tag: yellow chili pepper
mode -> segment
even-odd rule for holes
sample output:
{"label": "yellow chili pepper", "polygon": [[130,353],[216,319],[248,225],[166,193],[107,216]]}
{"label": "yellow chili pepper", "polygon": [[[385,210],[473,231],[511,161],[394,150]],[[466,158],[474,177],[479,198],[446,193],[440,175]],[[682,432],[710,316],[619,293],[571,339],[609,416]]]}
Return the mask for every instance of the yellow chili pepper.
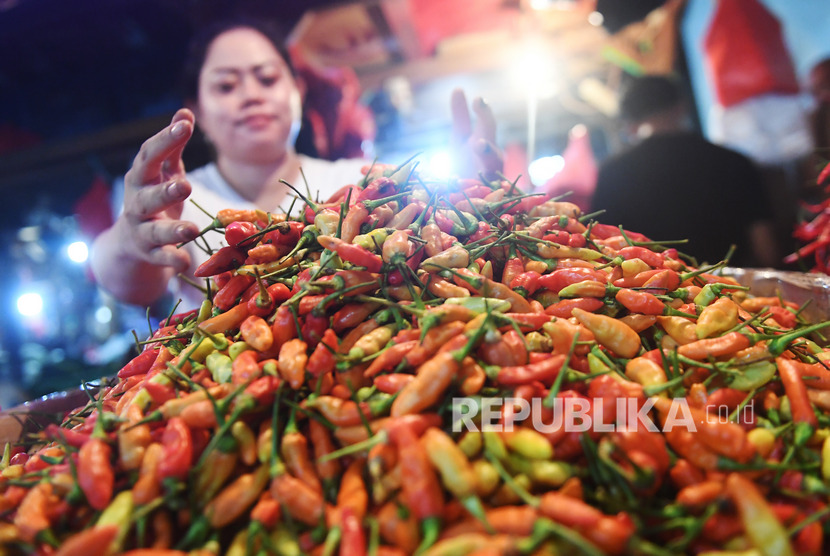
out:
{"label": "yellow chili pepper", "polygon": [[554,451],[553,447],[546,437],[534,430],[524,427],[514,427],[512,431],[505,432],[503,436],[504,441],[508,449],[530,459],[550,459],[554,456]]}
{"label": "yellow chili pepper", "polygon": [[396,331],[396,326],[391,324],[376,328],[358,339],[348,353],[350,359],[361,359],[379,352],[392,338]]}
{"label": "yellow chili pepper", "polygon": [[[652,360],[644,357],[637,357],[627,362],[625,370],[626,376],[632,380],[644,386],[652,386],[666,383],[667,379],[664,368]],[[664,391],[656,394],[661,397],[667,397],[667,393]]]}
{"label": "yellow chili pepper", "polygon": [[618,356],[626,358],[633,358],[639,351],[641,346],[640,337],[632,328],[617,319],[604,315],[591,313],[579,308],[574,308],[572,313],[586,328],[592,332],[597,342],[611,351]]}
{"label": "yellow chili pepper", "polygon": [[130,519],[134,506],[133,494],[131,490],[126,490],[119,493],[102,512],[97,521],[95,526],[101,526],[114,525],[118,526],[118,532],[109,549],[109,554],[116,554],[122,551],[123,544],[131,525]]}
{"label": "yellow chili pepper", "polygon": [[698,339],[695,331],[696,327],[695,323],[691,320],[687,318],[678,316],[658,316],[656,320],[667,334],[680,345],[684,345],[695,341]]}
{"label": "yellow chili pepper", "polygon": [[696,337],[699,339],[708,338],[722,333],[736,326],[738,322],[738,305],[728,297],[720,297],[716,301],[704,308],[698,318],[695,330]]}
{"label": "yellow chili pepper", "polygon": [[753,546],[766,556],[789,556],[795,554],[790,542],[786,529],[778,519],[767,501],[754,482],[738,473],[733,473],[728,476],[725,485],[725,491],[737,509],[744,527],[746,534]]}

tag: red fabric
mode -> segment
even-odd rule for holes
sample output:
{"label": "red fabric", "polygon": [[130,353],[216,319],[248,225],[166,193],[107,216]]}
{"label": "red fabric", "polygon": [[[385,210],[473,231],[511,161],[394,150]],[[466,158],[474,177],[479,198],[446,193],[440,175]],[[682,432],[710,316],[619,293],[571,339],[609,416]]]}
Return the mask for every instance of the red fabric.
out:
{"label": "red fabric", "polygon": [[411,22],[417,33],[422,52],[430,56],[442,40],[455,35],[501,29],[518,20],[519,10],[502,0],[452,0],[409,0]]}
{"label": "red fabric", "polygon": [[114,219],[110,202],[110,189],[103,177],[97,176],[93,181],[90,187],[76,203],[73,208],[81,233],[88,238],[94,238],[99,234],[112,225]]}
{"label": "red fabric", "polygon": [[704,40],[705,53],[719,104],[728,107],[759,95],[772,93],[785,94],[795,94],[799,92],[799,85],[790,56],[782,36],[780,21],[757,0],[720,0]]}
{"label": "red fabric", "polygon": [[294,65],[306,88],[303,110],[312,126],[314,142],[318,156],[325,159],[334,160],[341,158],[359,158],[365,155],[362,148],[363,141],[374,139],[376,132],[374,119],[370,110],[360,102],[361,88],[359,81],[353,69],[349,67],[321,68],[307,62],[295,51],[292,55]]}

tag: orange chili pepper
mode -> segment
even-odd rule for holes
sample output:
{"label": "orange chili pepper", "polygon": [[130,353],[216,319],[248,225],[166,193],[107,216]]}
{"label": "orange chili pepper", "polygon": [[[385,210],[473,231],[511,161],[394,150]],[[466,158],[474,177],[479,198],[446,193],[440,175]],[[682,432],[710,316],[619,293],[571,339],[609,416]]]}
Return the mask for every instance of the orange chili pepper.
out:
{"label": "orange chili pepper", "polygon": [[243,340],[254,349],[260,352],[265,352],[270,348],[274,341],[273,333],[269,325],[262,317],[255,315],[249,315],[240,325],[240,330]]}
{"label": "orange chili pepper", "polygon": [[804,380],[798,370],[798,363],[791,359],[783,357],[776,357],[776,363],[785,391],[790,402],[792,417],[794,423],[806,423],[814,428],[818,426],[818,420],[811,405]]}
{"label": "orange chili pepper", "polygon": [[322,487],[314,465],[309,455],[308,439],[296,428],[296,425],[293,414],[281,439],[280,453],[286,466],[291,473],[306,484],[316,492],[322,493]]}
{"label": "orange chili pepper", "polygon": [[325,503],[320,492],[316,491],[306,483],[291,475],[283,472],[273,478],[270,487],[271,494],[284,508],[292,518],[312,527],[319,524],[325,513]]}
{"label": "orange chili pepper", "polygon": [[238,329],[240,324],[248,317],[249,313],[247,304],[237,304],[226,311],[203,321],[200,325],[201,329],[211,334],[222,333],[232,330]]}
{"label": "orange chili pepper", "polygon": [[119,532],[119,525],[105,525],[95,526],[79,531],[60,543],[60,547],[54,554],[54,556],[76,556],[80,554],[94,555],[97,554],[106,554]]}
{"label": "orange chili pepper", "polygon": [[554,317],[566,319],[572,317],[574,309],[578,309],[591,312],[596,311],[603,307],[604,303],[601,299],[585,297],[580,298],[564,299],[552,304],[545,308],[545,313]]}
{"label": "orange chili pepper", "polygon": [[442,395],[452,382],[460,370],[460,365],[451,352],[440,352],[418,367],[415,379],[402,389],[393,403],[391,409],[391,415],[394,417],[421,412],[439,401]]}
{"label": "orange chili pepper", "polygon": [[56,503],[52,485],[43,481],[30,488],[19,504],[13,520],[14,524],[18,529],[21,538],[25,541],[31,543],[40,532],[49,528],[51,524],[48,515],[50,505]]}
{"label": "orange chili pepper", "polygon": [[226,487],[214,498],[209,502],[204,511],[211,526],[215,528],[221,528],[231,523],[243,514],[256,501],[267,484],[269,479],[268,466],[262,465],[252,472],[241,475]]}
{"label": "orange chili pepper", "polygon": [[91,507],[98,510],[102,510],[108,505],[112,498],[114,489],[115,475],[110,459],[112,451],[108,443],[101,438],[93,436],[79,451],[78,464],[78,479],[79,485]]}
{"label": "orange chili pepper", "polygon": [[292,389],[297,390],[305,383],[305,375],[308,359],[306,342],[297,338],[287,340],[280,349],[278,360],[278,368],[280,377],[288,383]]}
{"label": "orange chili pepper", "polygon": [[726,355],[730,355],[747,348],[751,345],[750,339],[739,332],[731,332],[721,336],[699,340],[678,347],[678,353],[683,356],[698,361],[707,359],[709,357],[718,357]]}
{"label": "orange chili pepper", "polygon": [[158,470],[160,461],[163,453],[163,448],[161,444],[156,442],[149,445],[146,450],[141,465],[137,479],[132,488],[134,502],[137,504],[147,504],[158,496],[160,492],[160,478]]}

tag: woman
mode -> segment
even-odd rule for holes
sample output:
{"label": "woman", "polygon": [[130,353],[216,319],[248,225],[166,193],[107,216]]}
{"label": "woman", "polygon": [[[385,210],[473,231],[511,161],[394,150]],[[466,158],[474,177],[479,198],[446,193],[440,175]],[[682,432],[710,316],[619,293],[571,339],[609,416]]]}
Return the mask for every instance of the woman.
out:
{"label": "woman", "polygon": [[[193,240],[221,208],[259,208],[270,212],[289,206],[291,192],[280,180],[288,181],[304,191],[307,184],[317,198],[325,200],[336,190],[361,178],[360,168],[367,162],[359,160],[324,161],[298,155],[293,145],[301,117],[301,92],[278,41],[256,24],[231,24],[206,31],[193,45],[195,97],[174,115],[170,125],[144,142],[124,180],[124,209],[113,226],[98,236],[93,247],[92,268],[99,284],[121,302],[158,308],[168,291],[181,300],[180,310],[197,307],[204,295],[184,280],[172,280],[179,274],[189,278],[206,255],[192,242],[179,249],[176,245]],[[472,105],[479,122],[472,126],[463,92],[453,92],[452,103],[454,147],[463,147],[468,159],[478,160],[477,168],[489,172],[500,169],[500,155],[494,146],[495,124],[491,110],[479,98]],[[181,154],[197,123],[216,152],[216,162],[186,174]],[[216,249],[223,236],[210,232],[203,237]],[[205,211],[186,201],[189,197]]]}

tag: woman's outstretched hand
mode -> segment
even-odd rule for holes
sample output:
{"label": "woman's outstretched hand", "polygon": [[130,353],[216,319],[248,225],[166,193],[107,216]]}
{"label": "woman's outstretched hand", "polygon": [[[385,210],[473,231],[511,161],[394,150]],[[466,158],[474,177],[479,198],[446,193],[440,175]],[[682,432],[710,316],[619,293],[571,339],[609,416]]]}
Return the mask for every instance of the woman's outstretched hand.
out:
{"label": "woman's outstretched hand", "polygon": [[182,152],[193,131],[194,115],[190,110],[181,109],[173,117],[170,125],[144,142],[124,180],[124,209],[120,218],[126,225],[124,230],[130,236],[123,239],[133,242],[136,256],[146,262],[156,265],[173,267],[178,272],[184,271],[190,263],[187,253],[175,247],[177,243],[192,240],[199,231],[195,224],[179,220],[184,202],[191,192],[191,188],[185,177],[185,169],[182,160]]}
{"label": "woman's outstretched hand", "polygon": [[471,106],[476,119],[474,123],[464,91],[458,88],[452,91],[451,100],[452,132],[452,148],[455,174],[464,177],[477,177],[481,175],[488,179],[496,179],[503,169],[502,153],[496,144],[496,122],[492,110],[481,97],[474,98]]}
{"label": "woman's outstretched hand", "polygon": [[190,110],[180,109],[173,117],[169,125],[143,143],[124,179],[124,209],[112,227],[98,236],[93,249],[92,267],[98,282],[119,300],[139,305],[150,305],[164,294],[169,280],[175,273],[184,272],[191,264],[187,251],[177,248],[176,244],[194,239],[199,231],[195,224],[180,220],[183,204],[192,191],[185,175],[182,152],[194,129],[194,115]]}

